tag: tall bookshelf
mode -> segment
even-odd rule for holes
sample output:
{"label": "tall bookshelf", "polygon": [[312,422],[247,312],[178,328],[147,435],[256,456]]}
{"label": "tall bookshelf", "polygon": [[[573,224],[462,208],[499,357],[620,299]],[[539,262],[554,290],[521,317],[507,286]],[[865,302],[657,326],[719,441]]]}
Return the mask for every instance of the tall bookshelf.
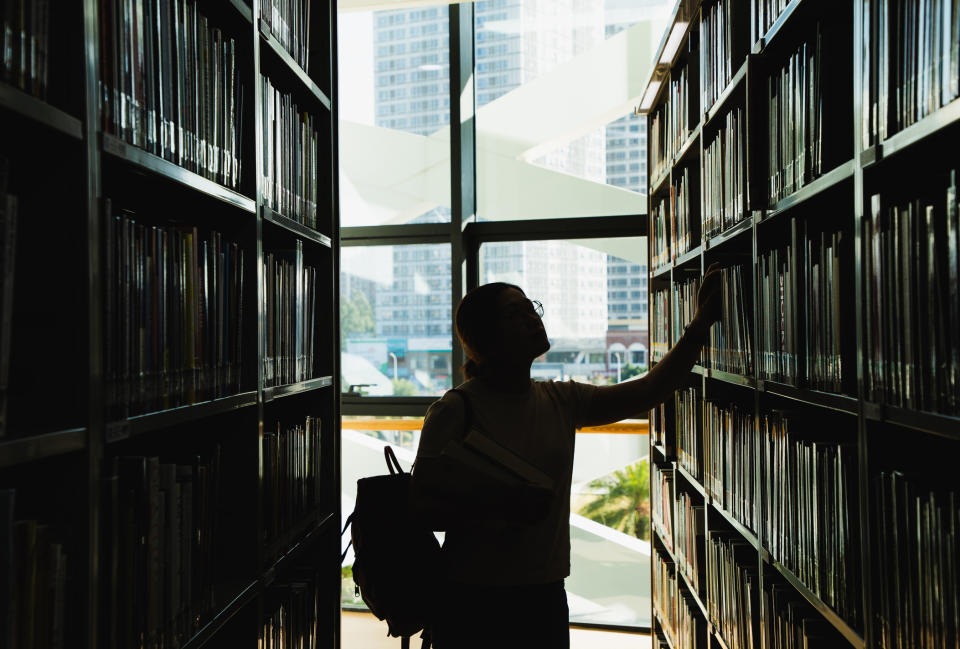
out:
{"label": "tall bookshelf", "polygon": [[960,449],[958,340],[960,304],[955,159],[943,152],[960,140],[960,23],[952,3],[867,0],[828,4],[819,0],[679,0],[662,38],[639,112],[647,116],[649,239],[652,361],[656,362],[677,341],[694,310],[698,281],[713,262],[724,268],[724,320],[713,327],[706,351],[675,396],[651,414],[652,626],[655,646],[684,649],[786,646],[777,633],[807,634],[811,646],[866,648],[954,645],[960,637],[957,573],[960,483],[951,464]]}
{"label": "tall bookshelf", "polygon": [[0,437],[0,645],[15,647],[275,647],[280,638],[310,637],[315,646],[339,647],[340,549],[337,112],[336,3],[319,0],[80,0],[0,3],[4,50],[0,64],[0,211],[5,235],[0,365],[8,363]]}

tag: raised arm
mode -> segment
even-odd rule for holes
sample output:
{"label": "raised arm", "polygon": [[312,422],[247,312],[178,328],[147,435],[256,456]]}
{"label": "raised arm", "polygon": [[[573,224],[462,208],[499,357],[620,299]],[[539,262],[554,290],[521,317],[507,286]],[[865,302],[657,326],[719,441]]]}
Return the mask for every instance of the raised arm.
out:
{"label": "raised arm", "polygon": [[715,263],[709,267],[699,290],[697,312],[681,338],[657,365],[643,377],[611,386],[600,387],[594,397],[585,421],[585,425],[604,425],[640,415],[664,401],[681,385],[698,358],[701,349],[708,340],[710,326],[720,318],[722,305],[720,267]]}

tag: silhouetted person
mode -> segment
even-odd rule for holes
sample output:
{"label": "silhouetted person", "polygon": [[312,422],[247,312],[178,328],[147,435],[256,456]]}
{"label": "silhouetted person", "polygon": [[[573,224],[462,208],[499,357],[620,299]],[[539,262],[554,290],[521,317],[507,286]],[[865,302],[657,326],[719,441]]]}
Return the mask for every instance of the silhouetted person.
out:
{"label": "silhouetted person", "polygon": [[486,284],[469,292],[458,306],[455,317],[456,331],[468,359],[463,368],[467,379],[460,387],[469,401],[471,425],[553,477],[555,487],[552,492],[537,487],[499,488],[478,480],[466,467],[440,455],[449,441],[463,439],[466,411],[460,394],[449,392],[430,406],[425,418],[411,485],[413,505],[435,529],[447,529],[442,553],[444,575],[436,590],[436,622],[432,633],[436,649],[466,649],[476,647],[566,649],[569,645],[568,610],[563,580],[570,574],[569,507],[576,428],[603,425],[642,415],[672,395],[686,378],[708,337],[709,327],[720,316],[720,273],[711,265],[699,290],[697,315],[673,349],[646,376],[609,387],[574,382],[541,382],[530,379],[531,364],[550,347],[537,307],[519,287],[503,283]]}

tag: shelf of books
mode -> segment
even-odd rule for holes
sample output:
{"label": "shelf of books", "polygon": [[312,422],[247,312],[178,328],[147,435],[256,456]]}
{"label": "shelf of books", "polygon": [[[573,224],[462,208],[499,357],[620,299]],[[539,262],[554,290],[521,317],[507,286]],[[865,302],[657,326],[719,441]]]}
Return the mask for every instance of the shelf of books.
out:
{"label": "shelf of books", "polygon": [[263,647],[292,642],[333,647],[339,636],[339,421],[336,118],[336,4],[328,0],[77,0],[70,2],[0,0],[0,547],[0,647],[137,647]]}
{"label": "shelf of books", "polygon": [[815,0],[680,0],[658,55],[648,84],[657,84],[646,106],[651,184],[648,191],[652,363],[660,362],[694,315],[701,276],[712,263],[721,268],[722,316],[681,390],[650,414],[653,611],[654,644],[678,649],[815,646],[889,649],[918,646],[952,646],[960,637],[960,514],[955,464],[960,442],[960,215],[956,158],[943,152],[960,139],[960,30],[956,5],[935,0],[856,0],[838,5]]}

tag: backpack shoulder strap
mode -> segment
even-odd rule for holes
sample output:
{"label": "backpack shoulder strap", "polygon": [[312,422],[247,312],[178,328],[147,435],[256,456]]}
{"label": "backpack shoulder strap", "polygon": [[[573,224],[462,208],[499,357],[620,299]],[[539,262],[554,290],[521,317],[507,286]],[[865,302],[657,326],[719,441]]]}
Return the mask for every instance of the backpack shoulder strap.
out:
{"label": "backpack shoulder strap", "polygon": [[464,403],[464,412],[465,414],[463,432],[464,437],[465,437],[470,428],[472,421],[472,412],[469,400],[465,391],[458,388],[453,388],[448,392],[453,392],[458,394]]}

